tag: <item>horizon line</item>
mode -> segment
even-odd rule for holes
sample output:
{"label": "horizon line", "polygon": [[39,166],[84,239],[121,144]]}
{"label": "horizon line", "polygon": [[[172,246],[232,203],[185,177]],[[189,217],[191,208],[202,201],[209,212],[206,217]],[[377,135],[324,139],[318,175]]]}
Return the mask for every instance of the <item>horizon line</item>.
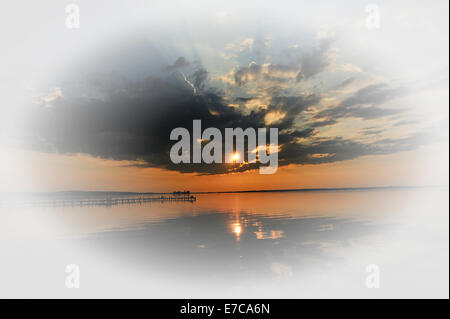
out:
{"label": "horizon line", "polygon": [[[299,192],[328,191],[353,191],[357,190],[398,189],[427,188],[436,188],[447,187],[450,185],[411,185],[407,186],[403,185],[395,185],[393,186],[373,186],[351,187],[334,187],[312,188],[299,188],[277,189],[265,189],[243,190],[210,191],[190,191],[191,194],[203,194],[248,193],[279,192]],[[145,192],[131,191],[113,191],[91,190],[63,190],[61,191],[42,191],[20,192],[0,192],[0,194],[38,194],[61,193],[99,193],[144,194],[172,194],[173,192],[155,192],[149,191]]]}

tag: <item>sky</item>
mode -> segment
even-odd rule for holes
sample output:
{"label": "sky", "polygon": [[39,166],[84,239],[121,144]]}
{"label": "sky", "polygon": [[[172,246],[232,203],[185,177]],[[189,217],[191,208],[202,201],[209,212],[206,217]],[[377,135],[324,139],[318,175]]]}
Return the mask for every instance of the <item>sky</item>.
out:
{"label": "sky", "polygon": [[[24,14],[21,22],[4,17],[5,55],[1,64],[6,71],[0,80],[2,89],[1,176],[5,179],[1,191],[113,190],[120,191],[171,191],[181,189],[196,191],[413,185],[448,185],[448,3],[444,1],[426,2],[378,2],[379,25],[369,25],[366,5],[355,1],[344,7],[334,4],[283,1],[264,5],[250,1],[244,5],[234,2],[199,3],[194,7],[182,2],[170,7],[161,2],[136,2],[127,6],[80,1],[80,28],[69,30],[64,26],[64,6],[51,1],[44,7],[34,6],[34,15]],[[169,139],[171,130],[177,127],[191,129],[193,119],[201,119],[203,128],[216,127],[222,131],[228,127],[279,128],[279,169],[273,175],[261,175],[254,164],[173,164],[168,154],[174,142]],[[15,30],[14,36],[5,30]]]}

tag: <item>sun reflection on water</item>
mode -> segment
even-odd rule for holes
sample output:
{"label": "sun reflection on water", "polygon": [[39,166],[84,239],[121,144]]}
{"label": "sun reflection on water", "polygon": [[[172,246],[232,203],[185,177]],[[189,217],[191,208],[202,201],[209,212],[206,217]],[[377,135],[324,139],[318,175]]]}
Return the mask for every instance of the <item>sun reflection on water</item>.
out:
{"label": "sun reflection on water", "polygon": [[240,238],[242,231],[242,227],[240,223],[234,223],[232,226],[232,230],[235,235],[237,240],[238,240],[239,242]]}

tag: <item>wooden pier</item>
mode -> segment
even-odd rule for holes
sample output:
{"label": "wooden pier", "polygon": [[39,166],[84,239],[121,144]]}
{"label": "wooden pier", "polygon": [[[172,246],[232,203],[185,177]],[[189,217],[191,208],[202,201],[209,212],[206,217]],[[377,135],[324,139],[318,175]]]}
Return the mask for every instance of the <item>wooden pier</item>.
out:
{"label": "wooden pier", "polygon": [[21,202],[27,206],[50,207],[60,207],[103,206],[112,206],[128,204],[141,204],[151,202],[196,202],[196,197],[187,193],[181,193],[177,194],[173,193],[174,194],[166,194],[146,196],[142,195],[143,196],[118,197],[114,198],[83,198],[85,199],[78,198],[70,199],[70,198],[42,199]]}

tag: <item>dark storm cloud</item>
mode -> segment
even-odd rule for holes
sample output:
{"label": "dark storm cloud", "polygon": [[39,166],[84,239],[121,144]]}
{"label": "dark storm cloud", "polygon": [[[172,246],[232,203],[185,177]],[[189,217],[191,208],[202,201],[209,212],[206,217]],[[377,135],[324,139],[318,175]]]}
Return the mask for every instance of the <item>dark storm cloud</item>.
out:
{"label": "dark storm cloud", "polygon": [[395,98],[405,95],[408,91],[402,87],[392,87],[385,83],[378,83],[363,88],[358,91],[351,97],[341,102],[341,106],[346,107],[357,105],[366,104],[375,105],[379,105],[384,103]]}
{"label": "dark storm cloud", "polygon": [[[258,128],[266,127],[265,118],[270,112],[284,113],[283,117],[273,125],[279,129],[279,165],[298,164],[314,164],[341,161],[372,154],[386,154],[413,148],[417,139],[424,136],[413,136],[407,139],[382,140],[372,144],[366,144],[338,137],[322,138],[317,137],[317,128],[336,123],[336,118],[358,115],[363,118],[372,118],[386,114],[386,110],[376,109],[375,114],[357,109],[360,103],[369,104],[373,107],[401,94],[401,91],[381,85],[369,87],[361,90],[352,97],[342,102],[338,108],[327,110],[321,114],[325,119],[304,123],[304,129],[297,129],[297,121],[312,106],[320,102],[320,96],[314,94],[294,96],[273,96],[267,108],[263,108],[244,113],[237,109],[229,106],[222,93],[206,86],[208,71],[200,66],[187,77],[193,79],[195,86],[204,88],[200,94],[195,94],[185,78],[175,76],[171,71],[191,64],[185,58],[179,58],[175,63],[167,67],[168,75],[164,77],[149,76],[145,80],[135,81],[128,80],[120,76],[97,75],[88,81],[89,85],[99,91],[101,97],[67,94],[71,87],[63,87],[63,96],[54,100],[48,105],[35,105],[31,107],[29,129],[26,141],[33,149],[63,153],[84,153],[102,158],[134,161],[132,165],[146,167],[156,167],[185,173],[190,172],[201,174],[218,174],[243,171],[258,168],[259,164],[173,164],[170,160],[169,151],[174,142],[169,140],[170,132],[177,127],[183,127],[192,132],[192,121],[199,118],[202,122],[202,128],[215,127],[224,132],[225,127]],[[243,97],[235,99],[244,102],[254,98],[253,97]],[[254,66],[253,72],[258,72],[258,67]]]}
{"label": "dark storm cloud", "polygon": [[338,106],[327,109],[320,112],[314,117],[317,119],[327,118],[325,119],[354,118],[359,118],[365,120],[369,120],[396,114],[400,112],[399,110],[382,108],[378,106],[397,97],[404,96],[407,92],[407,90],[401,87],[392,87],[384,83],[376,84],[370,85],[359,90],[350,97],[342,101]]}
{"label": "dark storm cloud", "polygon": [[307,138],[312,136],[316,134],[316,133],[315,129],[311,128],[309,128],[299,131],[295,131],[291,133],[292,136],[298,138]]}
{"label": "dark storm cloud", "polygon": [[260,76],[262,73],[262,66],[257,64],[253,62],[248,66],[239,68],[235,73],[234,75],[234,79],[235,83],[239,86],[242,86],[246,84],[251,78],[252,77],[256,78]]}
{"label": "dark storm cloud", "polygon": [[316,164],[334,162],[352,159],[358,157],[375,153],[377,151],[372,145],[364,144],[339,137],[334,138],[324,139],[319,138],[315,139],[313,143],[303,144],[296,144],[292,143],[285,145],[283,149],[284,155],[278,163],[282,165],[293,163],[306,164]]}
{"label": "dark storm cloud", "polygon": [[54,101],[50,107],[36,106],[30,110],[33,120],[28,125],[30,129],[28,136],[30,142],[36,149],[66,153],[85,153],[103,158],[122,160],[141,161],[143,166],[158,167],[185,172],[214,173],[225,173],[230,167],[226,165],[176,165],[171,163],[169,155],[170,149],[174,142],[169,140],[170,132],[177,127],[184,127],[192,131],[192,120],[201,118],[203,128],[212,127],[223,129],[227,127],[264,127],[264,117],[267,112],[255,112],[245,115],[226,105],[221,95],[212,91],[196,96],[184,82],[174,78],[161,79],[149,77],[143,81],[128,82],[122,90],[105,90],[109,94],[103,99],[82,97],[76,98],[60,98]]}
{"label": "dark storm cloud", "polygon": [[208,74],[207,70],[202,67],[200,67],[195,71],[193,75],[194,81],[194,86],[197,88],[202,89],[207,79],[208,75]]}
{"label": "dark storm cloud", "polygon": [[273,84],[280,84],[290,82],[299,82],[308,79],[321,72],[329,65],[329,60],[327,56],[327,53],[331,43],[331,39],[327,38],[320,41],[319,46],[311,52],[300,54],[299,57],[295,58],[288,64],[278,64],[272,63],[265,66],[252,61],[248,66],[242,66],[234,72],[234,81],[237,86],[241,87],[252,81],[261,81]]}
{"label": "dark storm cloud", "polygon": [[275,84],[280,83],[278,84],[286,83],[290,81],[298,80],[298,74],[303,73],[299,71],[299,65],[287,65],[271,64],[267,65],[266,70],[262,65],[252,62],[247,66],[241,67],[235,71],[234,75],[234,79],[235,83],[238,87],[241,87],[252,81],[257,81]]}
{"label": "dark storm cloud", "polygon": [[352,83],[356,81],[356,77],[351,77],[341,82],[337,87],[338,88],[342,88],[346,87]]}
{"label": "dark storm cloud", "polygon": [[326,38],[321,40],[318,47],[312,52],[303,55],[300,60],[301,71],[297,74],[296,79],[297,81],[301,81],[309,78],[321,72],[329,65],[329,61],[327,55],[326,55],[330,47],[332,39]]}
{"label": "dark storm cloud", "polygon": [[376,135],[380,134],[384,132],[384,130],[380,129],[366,129],[361,132],[364,135]]}
{"label": "dark storm cloud", "polygon": [[327,120],[317,121],[310,124],[311,127],[317,128],[322,127],[331,126],[337,123],[338,121],[334,119],[331,119]]}
{"label": "dark storm cloud", "polygon": [[320,96],[313,94],[297,96],[276,96],[272,98],[271,103],[273,109],[284,111],[288,113],[288,115],[296,115],[305,110],[309,107],[316,104],[320,101]]}
{"label": "dark storm cloud", "polygon": [[276,123],[277,126],[280,130],[292,128],[294,124],[296,117],[311,106],[314,105],[320,101],[320,97],[314,94],[303,96],[276,96],[272,98],[269,108],[272,111],[279,111],[285,114],[284,118]]}
{"label": "dark storm cloud", "polygon": [[238,102],[242,102],[244,103],[255,99],[255,97],[239,97],[235,98],[235,101]]}
{"label": "dark storm cloud", "polygon": [[172,71],[189,66],[191,64],[183,57],[179,57],[174,63],[174,64],[166,66],[165,69],[168,71]]}
{"label": "dark storm cloud", "polygon": [[434,142],[446,140],[442,135],[437,127],[431,127],[402,138],[386,138],[370,144],[363,143],[340,137],[328,138],[313,138],[305,144],[291,143],[284,145],[283,152],[279,165],[284,165],[292,163],[303,164],[315,164],[328,163],[348,160],[363,156],[372,155],[386,155],[404,151],[409,151],[428,144],[433,141]]}

